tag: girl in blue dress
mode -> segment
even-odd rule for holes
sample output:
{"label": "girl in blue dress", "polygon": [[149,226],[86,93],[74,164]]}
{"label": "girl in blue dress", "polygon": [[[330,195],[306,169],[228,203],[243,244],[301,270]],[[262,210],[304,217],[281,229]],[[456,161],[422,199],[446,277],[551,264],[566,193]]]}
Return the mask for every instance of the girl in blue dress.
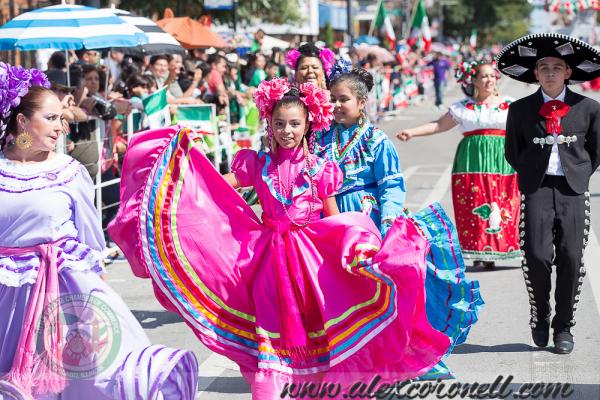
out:
{"label": "girl in blue dress", "polygon": [[[373,76],[363,68],[351,68],[351,64],[340,60],[334,67],[329,79],[331,100],[334,105],[335,122],[328,131],[316,134],[314,153],[328,160],[336,162],[344,174],[344,181],[335,198],[340,212],[357,211],[370,215],[384,237],[396,217],[409,214],[404,207],[406,188],[397,152],[392,142],[382,130],[371,124],[364,114],[368,96],[374,84]],[[426,283],[428,319],[433,326],[451,338],[450,353],[454,345],[464,343],[471,326],[475,323],[483,301],[479,292],[479,283],[465,278],[465,266],[458,242],[456,229],[439,203],[434,203],[411,215],[429,241],[428,270]],[[441,360],[423,379],[452,378],[451,372]]]}
{"label": "girl in blue dress", "polygon": [[403,214],[403,206],[406,192],[404,179],[400,166],[399,158],[394,146],[385,133],[370,123],[364,112],[366,105],[368,92],[372,89],[374,81],[372,75],[364,69],[358,68],[347,74],[331,75],[335,80],[330,87],[331,100],[335,107],[334,112],[335,122],[330,130],[317,136],[315,150],[323,157],[336,162],[344,173],[344,182],[336,197],[340,210],[349,211],[361,211],[370,216],[379,228],[383,237],[394,219]]}

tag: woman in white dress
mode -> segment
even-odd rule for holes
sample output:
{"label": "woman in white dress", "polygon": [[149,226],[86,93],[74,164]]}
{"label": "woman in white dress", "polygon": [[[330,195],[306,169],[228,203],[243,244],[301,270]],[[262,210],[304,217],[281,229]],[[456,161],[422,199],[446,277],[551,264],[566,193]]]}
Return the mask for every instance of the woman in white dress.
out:
{"label": "woman in white dress", "polygon": [[464,136],[457,148],[452,171],[452,194],[456,225],[464,258],[474,259],[474,266],[495,267],[495,261],[516,258],[520,258],[518,227],[520,199],[516,174],[504,157],[505,130],[508,108],[512,100],[505,96],[500,96],[496,84],[498,73],[493,64],[485,62],[462,63],[458,68],[456,76],[468,97],[451,105],[447,113],[435,121],[414,128],[402,130],[395,135],[402,141],[407,141],[414,137],[431,135],[448,131],[457,126]]}

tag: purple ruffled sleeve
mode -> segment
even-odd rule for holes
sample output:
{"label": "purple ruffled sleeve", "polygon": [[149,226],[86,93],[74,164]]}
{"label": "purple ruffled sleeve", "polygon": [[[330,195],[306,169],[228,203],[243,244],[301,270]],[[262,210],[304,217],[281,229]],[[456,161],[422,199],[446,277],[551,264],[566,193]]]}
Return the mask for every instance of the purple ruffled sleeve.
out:
{"label": "purple ruffled sleeve", "polygon": [[324,199],[331,197],[336,195],[343,182],[343,173],[339,167],[335,162],[327,161],[324,166],[320,179],[318,181],[317,186],[319,198]]}
{"label": "purple ruffled sleeve", "polygon": [[255,186],[255,179],[258,166],[258,153],[255,151],[247,149],[242,149],[236,153],[231,165],[231,171],[234,173],[241,187]]}

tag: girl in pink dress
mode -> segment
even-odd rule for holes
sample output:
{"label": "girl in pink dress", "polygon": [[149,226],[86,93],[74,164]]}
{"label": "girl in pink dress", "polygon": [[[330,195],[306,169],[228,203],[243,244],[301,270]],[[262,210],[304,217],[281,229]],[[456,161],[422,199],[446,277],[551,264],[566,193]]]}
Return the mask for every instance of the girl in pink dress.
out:
{"label": "girl in pink dress", "polygon": [[[260,83],[255,98],[262,117],[268,120],[270,152],[239,151],[233,162],[232,173],[221,177],[195,144],[197,139],[190,130],[174,127],[147,132],[134,138],[124,161],[121,210],[109,229],[113,239],[124,250],[137,276],[151,278],[159,300],[165,307],[179,313],[207,347],[234,360],[252,387],[253,399],[276,399],[294,383],[327,382],[342,397],[356,381],[368,382],[377,377],[388,383],[413,378],[427,371],[441,359],[449,345],[449,338],[429,325],[425,308],[425,288],[427,241],[414,222],[401,216],[394,222],[383,242],[378,229],[369,217],[360,213],[338,213],[334,197],[344,178],[337,165],[312,155],[314,132],[327,129],[333,114],[327,93],[309,83],[292,86],[282,78]],[[263,211],[259,219],[233,187],[255,186]]]}

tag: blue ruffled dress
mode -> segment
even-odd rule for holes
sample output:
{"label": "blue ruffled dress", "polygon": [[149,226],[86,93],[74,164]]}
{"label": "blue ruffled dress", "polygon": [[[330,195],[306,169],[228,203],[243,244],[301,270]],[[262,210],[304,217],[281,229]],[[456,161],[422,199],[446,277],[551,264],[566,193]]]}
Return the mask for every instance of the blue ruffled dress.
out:
{"label": "blue ruffled dress", "polygon": [[[429,205],[415,214],[410,214],[404,207],[406,187],[397,152],[393,144],[384,132],[367,122],[362,126],[354,125],[346,129],[342,124],[334,124],[329,131],[317,133],[315,143],[315,154],[328,160],[336,162],[344,173],[344,182],[336,197],[337,204],[341,212],[354,211],[362,212],[370,216],[384,236],[391,225],[390,221],[401,215],[409,215],[421,228],[423,234],[429,239],[430,249],[427,261],[428,268],[426,281],[427,303],[427,316],[433,327],[447,335],[451,340],[451,346],[446,356],[451,352],[454,346],[464,342],[472,325],[477,321],[479,312],[484,303],[480,294],[478,281],[468,280],[465,275],[465,267],[455,227],[439,203]],[[441,379],[454,377],[444,362],[440,362],[430,371],[420,379]]]}

